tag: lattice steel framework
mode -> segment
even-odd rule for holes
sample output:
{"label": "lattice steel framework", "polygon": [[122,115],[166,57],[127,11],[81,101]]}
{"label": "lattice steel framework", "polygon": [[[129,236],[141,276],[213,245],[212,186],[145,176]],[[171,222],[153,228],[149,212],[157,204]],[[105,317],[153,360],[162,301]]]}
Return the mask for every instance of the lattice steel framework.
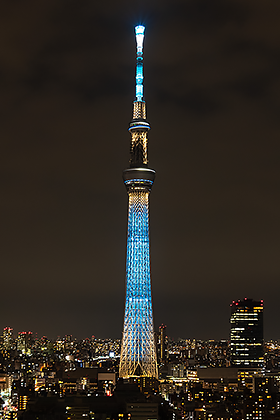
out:
{"label": "lattice steel framework", "polygon": [[129,197],[128,212],[127,247],[126,270],[126,296],[124,322],[119,373],[120,377],[143,376],[158,378],[153,321],[151,288],[150,267],[149,232],[149,198],[155,175],[155,171],[147,167],[148,159],[148,138],[147,134],[150,127],[146,119],[146,107],[143,98],[143,62],[142,51],[144,35],[144,26],[135,27],[137,47],[136,80],[136,99],[133,104],[133,117],[129,129],[131,135],[130,154],[130,168],[124,171],[123,177]]}

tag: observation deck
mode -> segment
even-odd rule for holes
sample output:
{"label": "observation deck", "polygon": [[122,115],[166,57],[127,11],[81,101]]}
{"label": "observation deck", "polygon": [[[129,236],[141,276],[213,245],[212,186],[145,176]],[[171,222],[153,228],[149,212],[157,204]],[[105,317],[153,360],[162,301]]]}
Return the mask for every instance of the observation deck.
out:
{"label": "observation deck", "polygon": [[128,131],[135,130],[140,130],[142,131],[143,129],[150,130],[150,125],[148,121],[138,118],[140,119],[134,119],[130,122],[129,126]]}
{"label": "observation deck", "polygon": [[140,167],[138,168],[130,168],[123,171],[123,177],[124,183],[128,191],[136,189],[144,189],[150,191],[152,187],[155,177],[156,172],[154,170],[147,168]]}

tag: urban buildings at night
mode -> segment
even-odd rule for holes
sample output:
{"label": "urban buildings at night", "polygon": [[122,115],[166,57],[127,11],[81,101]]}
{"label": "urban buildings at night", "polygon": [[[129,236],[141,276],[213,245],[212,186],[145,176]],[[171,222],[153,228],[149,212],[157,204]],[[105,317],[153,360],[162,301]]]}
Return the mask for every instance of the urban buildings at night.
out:
{"label": "urban buildings at night", "polygon": [[113,419],[154,418],[159,420],[212,419],[280,419],[280,342],[274,341],[264,342],[263,368],[252,368],[236,367],[231,364],[231,351],[230,340],[170,339],[167,335],[167,329],[161,325],[159,331],[164,331],[163,335],[166,348],[164,361],[161,356],[162,352],[161,340],[156,340],[159,369],[159,379],[157,387],[152,390],[144,386],[143,381],[125,384],[119,376],[119,367],[121,339],[103,339],[94,337],[77,340],[70,335],[52,340],[44,336],[38,337],[30,332],[28,336],[28,351],[22,351],[22,333],[15,333],[10,329],[8,350],[6,338],[7,328],[3,330],[0,342],[0,388],[2,403],[0,403],[0,418],[9,419],[87,419],[103,420],[105,416]]}
{"label": "urban buildings at night", "polygon": [[253,301],[255,300],[245,298],[244,300],[233,301],[231,304],[231,316],[230,320],[231,328],[230,338],[231,354],[231,364],[238,367],[255,368],[262,368],[264,359],[263,354],[263,301]]}

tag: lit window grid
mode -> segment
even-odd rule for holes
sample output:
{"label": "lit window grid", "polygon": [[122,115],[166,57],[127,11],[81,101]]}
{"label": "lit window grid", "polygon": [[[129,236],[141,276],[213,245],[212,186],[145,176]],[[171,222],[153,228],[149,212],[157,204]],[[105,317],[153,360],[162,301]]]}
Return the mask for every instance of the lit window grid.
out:
{"label": "lit window grid", "polygon": [[157,370],[153,322],[151,291],[150,266],[149,237],[149,192],[144,189],[138,190],[130,191],[129,196],[127,248],[126,289],[126,298],[123,335],[120,364],[120,376],[124,377],[133,376],[139,364],[144,376],[157,377]]}
{"label": "lit window grid", "polygon": [[263,343],[262,337],[258,337],[257,331],[259,330],[260,317],[262,316],[263,310],[263,306],[259,307],[247,308],[245,309],[241,307],[236,308],[236,312],[232,313],[230,321],[231,325],[231,354],[235,365],[241,365],[262,366],[264,359],[262,355],[262,349]]}

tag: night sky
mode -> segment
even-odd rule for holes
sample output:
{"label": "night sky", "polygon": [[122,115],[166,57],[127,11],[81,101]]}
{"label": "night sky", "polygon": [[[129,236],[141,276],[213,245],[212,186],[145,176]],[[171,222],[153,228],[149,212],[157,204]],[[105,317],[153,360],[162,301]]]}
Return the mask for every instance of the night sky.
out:
{"label": "night sky", "polygon": [[155,328],[165,322],[169,337],[208,339],[229,338],[230,301],[245,298],[264,299],[265,339],[280,339],[279,314],[280,274],[280,144],[280,46],[280,1],[235,0],[111,1],[12,0],[1,5],[0,21],[1,147],[0,159],[1,181],[1,260],[0,267],[1,285],[0,328],[11,326],[16,331],[29,330],[53,338],[69,333],[77,337],[121,337],[125,294],[125,274],[127,197],[121,174],[128,164],[130,135],[127,131],[134,97],[135,48],[134,25],[143,23],[146,27],[144,47],[145,98],[151,129],[149,136],[149,166],[158,172],[151,196],[150,222],[151,260]]}

